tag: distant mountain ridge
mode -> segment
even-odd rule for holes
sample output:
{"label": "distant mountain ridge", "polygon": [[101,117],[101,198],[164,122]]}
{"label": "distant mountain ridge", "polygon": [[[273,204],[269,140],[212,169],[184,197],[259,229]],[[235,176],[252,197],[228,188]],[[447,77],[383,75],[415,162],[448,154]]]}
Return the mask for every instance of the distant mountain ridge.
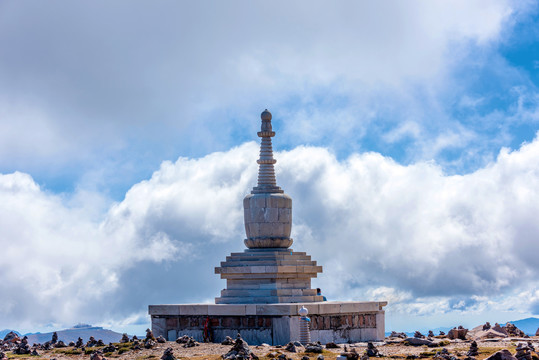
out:
{"label": "distant mountain ridge", "polygon": [[[539,319],[532,317],[528,318],[514,321],[508,321],[516,326],[526,334],[532,336],[534,336],[536,332],[539,328]],[[431,329],[435,335],[439,335],[439,331],[443,331],[447,334],[451,327],[440,327]],[[415,332],[415,331],[402,331],[406,334],[412,338]],[[426,336],[429,330],[421,329],[419,330]],[[385,333],[386,337],[387,336],[391,335],[391,331]],[[503,326],[507,322],[500,322],[499,324]],[[492,322],[491,325],[495,325]]]}
{"label": "distant mountain ridge", "polygon": [[539,320],[538,318],[530,317],[532,318],[528,318],[515,321],[509,321],[516,326],[526,334],[532,336],[534,336],[536,332],[539,328]]}
{"label": "distant mountain ridge", "polygon": [[[72,341],[76,342],[79,337],[83,339],[86,343],[92,335],[97,340],[101,339],[104,343],[119,342],[123,334],[99,327],[86,324],[79,324],[67,329],[56,331],[59,340],[61,340],[67,344]],[[34,333],[24,334],[28,337],[28,341],[30,344],[39,343],[44,343],[52,339],[53,332],[46,333]]]}

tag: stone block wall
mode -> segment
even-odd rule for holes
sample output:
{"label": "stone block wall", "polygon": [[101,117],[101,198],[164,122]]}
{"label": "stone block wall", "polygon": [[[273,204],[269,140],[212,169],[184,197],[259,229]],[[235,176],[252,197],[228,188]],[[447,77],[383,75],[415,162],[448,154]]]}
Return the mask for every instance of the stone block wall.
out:
{"label": "stone block wall", "polygon": [[234,338],[239,332],[248,343],[254,345],[265,343],[273,345],[282,345],[299,339],[299,327],[300,321],[297,310],[304,305],[312,310],[310,327],[312,341],[320,341],[324,344],[331,341],[340,343],[381,340],[384,338],[385,326],[384,312],[382,308],[387,303],[383,302],[358,303],[354,302],[327,302],[323,303],[297,304],[235,305],[158,305],[150,307],[150,314],[152,318],[152,329],[155,336],[162,335],[171,341],[182,335],[190,335],[200,342],[204,341],[204,324],[208,318],[211,326],[212,342],[220,342],[227,336]]}

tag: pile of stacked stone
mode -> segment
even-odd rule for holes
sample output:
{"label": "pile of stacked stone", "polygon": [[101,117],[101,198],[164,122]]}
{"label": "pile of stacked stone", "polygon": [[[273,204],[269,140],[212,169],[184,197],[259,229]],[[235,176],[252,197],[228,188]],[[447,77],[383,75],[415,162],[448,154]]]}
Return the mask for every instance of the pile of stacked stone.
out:
{"label": "pile of stacked stone", "polygon": [[523,343],[519,343],[516,349],[516,352],[515,357],[519,360],[532,360],[532,350],[528,345],[528,344]]}
{"label": "pile of stacked stone", "polygon": [[102,350],[103,353],[111,353],[116,351],[118,349],[111,343],[108,344],[110,345],[105,346]]}
{"label": "pile of stacked stone", "polygon": [[93,347],[97,346],[98,342],[96,340],[93,336],[90,336],[90,337],[87,343],[86,342],[86,347]]}
{"label": "pile of stacked stone", "polygon": [[146,331],[146,336],[144,342],[144,346],[146,349],[150,349],[154,347],[156,344],[156,340],[154,336],[152,331],[148,328]]}
{"label": "pile of stacked stone", "polygon": [[237,337],[231,349],[227,353],[222,355],[223,360],[247,360],[251,359],[254,360],[258,360],[258,358],[249,348],[248,344],[244,341],[239,333],[238,333]]}
{"label": "pile of stacked stone", "polygon": [[129,336],[125,333],[124,332],[120,341],[120,343],[126,343],[130,342]]}
{"label": "pile of stacked stone", "polygon": [[506,330],[501,325],[497,323],[494,323],[496,324],[492,327],[492,331],[493,330],[497,332],[502,333],[506,335],[508,335]]}
{"label": "pile of stacked stone", "polygon": [[173,349],[171,348],[167,348],[164,352],[161,358],[159,359],[164,360],[176,360],[175,356],[173,354]]}
{"label": "pile of stacked stone", "polygon": [[[340,355],[346,357],[347,360],[358,360],[359,358],[359,353],[357,352],[355,348],[353,348],[349,351],[347,347],[345,345],[344,349],[344,353],[343,351]],[[366,357],[366,354],[365,355]]]}
{"label": "pile of stacked stone", "polygon": [[292,342],[290,342],[286,345],[285,350],[287,351],[296,353],[297,351],[297,349],[294,343]]}
{"label": "pile of stacked stone", "polygon": [[140,341],[136,337],[135,335],[133,338],[133,344],[132,349],[135,350],[140,350],[142,349],[140,345]]}
{"label": "pile of stacked stone", "polygon": [[456,339],[465,340],[466,340],[466,336],[468,332],[468,329],[463,328],[462,326],[458,326],[458,328],[454,328],[449,331],[447,335],[448,338],[452,340]]}
{"label": "pile of stacked stone", "polygon": [[90,357],[90,360],[107,360],[103,355],[102,351],[101,350],[97,350],[93,352]]}
{"label": "pile of stacked stone", "polygon": [[56,348],[63,348],[68,346],[61,340],[60,340],[58,341],[54,344],[55,349]]}
{"label": "pile of stacked stone", "polygon": [[513,324],[508,322],[504,327],[505,330],[508,335],[508,336],[515,337],[525,337],[526,335],[523,331],[517,328],[516,325]]}
{"label": "pile of stacked stone", "polygon": [[473,341],[470,345],[469,351],[467,352],[467,356],[471,358],[478,356],[479,352],[478,351],[478,346],[476,341]]}
{"label": "pile of stacked stone", "polygon": [[392,338],[400,338],[404,339],[408,337],[407,336],[406,333],[402,332],[400,332],[392,331],[389,337]]}
{"label": "pile of stacked stone", "polygon": [[535,336],[539,336],[539,328],[538,328],[535,334]]}
{"label": "pile of stacked stone", "polygon": [[224,340],[221,343],[221,345],[233,345],[234,343],[234,338],[233,340],[230,336],[226,336]]}
{"label": "pile of stacked stone", "polygon": [[429,330],[428,333],[427,337],[431,338],[435,336],[432,330]]}
{"label": "pile of stacked stone", "polygon": [[458,360],[458,358],[450,354],[448,350],[446,348],[442,348],[440,352],[439,350],[434,356],[433,359],[438,360]]}
{"label": "pile of stacked stone", "polygon": [[180,344],[183,344],[183,347],[186,348],[197,346],[199,346],[199,343],[193,338],[187,335],[180,336],[182,337],[177,338],[176,342]]}
{"label": "pile of stacked stone", "polygon": [[322,353],[323,349],[322,345],[319,340],[316,342],[312,342],[305,345],[305,352],[312,353]]}
{"label": "pile of stacked stone", "polygon": [[161,335],[156,338],[157,343],[166,343],[166,339]]}
{"label": "pile of stacked stone", "polygon": [[378,350],[374,345],[372,342],[368,342],[366,352],[365,350],[365,354],[369,357],[380,357],[381,355]]}
{"label": "pile of stacked stone", "polygon": [[18,342],[15,347],[12,351],[15,354],[20,355],[29,354],[31,353],[31,349],[28,343],[28,339],[25,335],[19,344]]}
{"label": "pile of stacked stone", "polygon": [[78,348],[82,348],[84,346],[83,339],[80,337],[78,337],[76,344],[75,342],[75,347]]}
{"label": "pile of stacked stone", "polygon": [[417,331],[415,331],[414,336],[414,338],[421,339],[425,338],[425,337],[421,332]]}
{"label": "pile of stacked stone", "polygon": [[5,336],[2,343],[2,350],[7,351],[8,351],[15,347],[21,340],[20,337],[14,332],[12,331],[5,335]]}

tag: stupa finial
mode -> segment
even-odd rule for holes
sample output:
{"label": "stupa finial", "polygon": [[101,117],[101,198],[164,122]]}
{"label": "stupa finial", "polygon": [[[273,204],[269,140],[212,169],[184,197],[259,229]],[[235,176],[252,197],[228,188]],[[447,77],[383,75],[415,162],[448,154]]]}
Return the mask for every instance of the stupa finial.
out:
{"label": "stupa finial", "polygon": [[271,122],[272,116],[270,112],[266,108],[261,114],[261,131],[256,134],[261,137],[260,156],[257,162],[259,164],[258,183],[256,187],[250,192],[254,194],[259,193],[283,193],[280,187],[277,186],[275,176],[274,165],[276,161],[273,156],[271,137],[275,136],[275,132],[273,131]]}

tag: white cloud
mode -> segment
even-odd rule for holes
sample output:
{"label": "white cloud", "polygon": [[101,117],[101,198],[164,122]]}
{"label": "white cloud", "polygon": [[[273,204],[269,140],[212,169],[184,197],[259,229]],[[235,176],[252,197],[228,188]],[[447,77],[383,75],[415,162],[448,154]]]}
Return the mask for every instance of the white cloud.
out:
{"label": "white cloud", "polygon": [[[423,314],[481,309],[486,299],[496,299],[488,308],[504,307],[506,299],[536,288],[539,269],[535,256],[539,250],[537,214],[539,209],[539,143],[537,139],[513,152],[502,150],[496,161],[473,173],[462,176],[446,176],[435,163],[427,162],[404,166],[376,153],[355,154],[344,160],[338,160],[326,148],[300,147],[276,154],[278,182],[294,200],[294,249],[309,252],[324,268],[324,272],[315,282],[330,299],[379,299],[385,296],[394,303],[393,310],[413,314]],[[115,204],[96,221],[95,211],[83,205],[44,191],[26,173],[0,175],[0,249],[0,316],[7,325],[58,323],[69,325],[81,321],[126,324],[138,321],[149,303],[191,302],[214,298],[225,285],[212,271],[229,253],[243,249],[242,198],[256,182],[257,143],[247,143],[242,146],[196,159],[180,158],[175,163],[166,162],[147,180],[133,186],[122,202]],[[525,295],[536,306],[537,291]]]}
{"label": "white cloud", "polygon": [[[133,144],[151,147],[162,154],[154,162],[170,156],[166,145],[180,138],[184,152],[194,147],[202,154],[217,150],[220,143],[235,144],[235,136],[229,128],[235,117],[258,110],[261,104],[284,105],[295,99],[305,101],[345,97],[375,112],[377,104],[391,101],[406,109],[410,87],[444,88],[447,75],[467,54],[470,47],[487,47],[497,42],[523,4],[505,0],[436,2],[348,1],[330,5],[320,1],[254,3],[239,1],[220,3],[181,3],[165,1],[154,2],[150,8],[145,2],[86,3],[52,2],[44,6],[29,6],[19,2],[4,5],[0,22],[0,47],[8,50],[0,53],[0,115],[2,119],[0,135],[0,167],[44,172],[52,165],[63,169],[68,163],[83,166],[89,171],[102,166],[102,154],[121,156],[123,161],[132,161],[133,153],[149,156]],[[309,143],[330,127],[339,138],[363,128],[367,119],[356,107],[345,108],[341,117],[317,117],[313,123],[315,130],[302,134]],[[299,125],[305,118],[290,118]],[[208,136],[193,138],[194,131]]]}

